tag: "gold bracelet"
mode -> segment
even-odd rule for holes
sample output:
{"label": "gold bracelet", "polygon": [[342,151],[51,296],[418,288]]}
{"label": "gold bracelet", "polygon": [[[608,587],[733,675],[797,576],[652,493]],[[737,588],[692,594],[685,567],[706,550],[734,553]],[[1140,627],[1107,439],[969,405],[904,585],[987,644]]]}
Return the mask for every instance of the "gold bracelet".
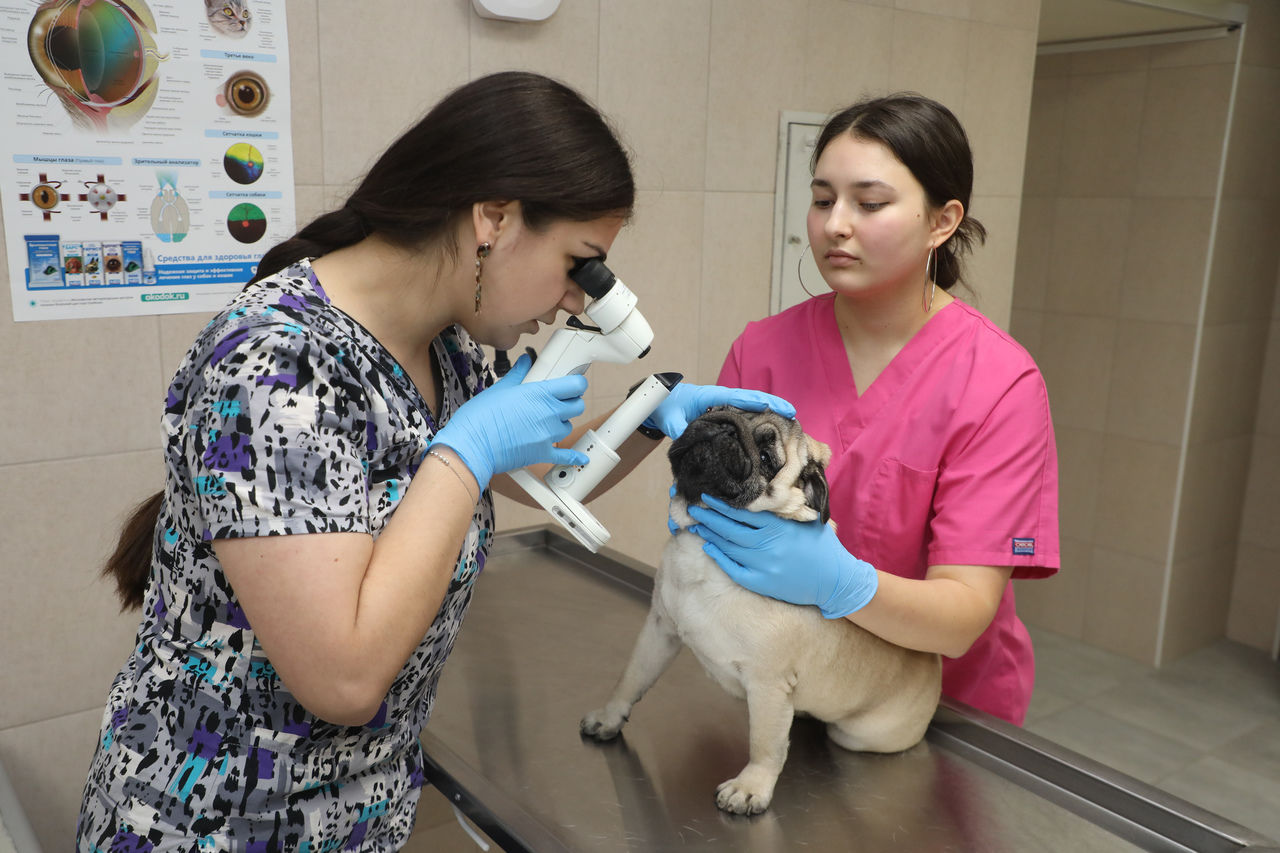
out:
{"label": "gold bracelet", "polygon": [[[436,458],[448,468],[462,486],[467,493],[471,498],[471,492],[465,481],[458,472],[452,466],[447,458],[433,449],[428,448],[426,455]],[[472,498],[474,504],[479,498]]]}

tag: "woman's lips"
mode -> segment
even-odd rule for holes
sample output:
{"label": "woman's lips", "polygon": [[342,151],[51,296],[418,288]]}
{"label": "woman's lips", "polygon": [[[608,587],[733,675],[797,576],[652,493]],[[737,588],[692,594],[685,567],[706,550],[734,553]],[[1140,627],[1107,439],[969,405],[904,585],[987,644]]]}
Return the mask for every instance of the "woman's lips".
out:
{"label": "woman's lips", "polygon": [[823,255],[829,264],[836,267],[846,267],[855,264],[858,260],[857,256],[838,250],[830,250]]}

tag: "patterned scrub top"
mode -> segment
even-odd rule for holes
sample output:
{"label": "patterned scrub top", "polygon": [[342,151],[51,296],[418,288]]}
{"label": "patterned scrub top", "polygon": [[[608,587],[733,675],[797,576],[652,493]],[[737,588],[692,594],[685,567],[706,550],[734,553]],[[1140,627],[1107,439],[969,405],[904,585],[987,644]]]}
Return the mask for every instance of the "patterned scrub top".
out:
{"label": "patterned scrub top", "polygon": [[[409,837],[424,776],[418,735],[429,716],[441,670],[469,604],[473,579],[484,565],[493,523],[492,496],[486,492],[476,509],[446,596],[429,630],[392,685],[377,715],[362,728],[332,725],[308,713],[283,686],[250,627],[211,548],[214,539],[348,530],[378,536],[406,490],[437,427],[420,395],[394,359],[364,327],[330,304],[307,260],[244,289],[201,333],[173,380],[165,402],[166,485],[136,647],[112,685],[82,804],[77,834],[80,851],[381,851],[398,849]],[[443,378],[441,422],[494,380],[479,347],[456,325],[433,342]]]}

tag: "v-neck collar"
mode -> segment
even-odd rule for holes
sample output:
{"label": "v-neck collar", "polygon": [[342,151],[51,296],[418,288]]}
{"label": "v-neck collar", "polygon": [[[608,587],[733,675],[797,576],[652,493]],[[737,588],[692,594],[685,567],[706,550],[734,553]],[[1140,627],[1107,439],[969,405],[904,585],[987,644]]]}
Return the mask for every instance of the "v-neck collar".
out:
{"label": "v-neck collar", "polygon": [[380,340],[361,323],[330,300],[310,263],[310,258],[299,262],[317,297],[321,299],[332,314],[348,325],[348,333],[368,342],[366,349],[375,365],[413,404],[434,433],[451,417],[455,406],[448,389],[451,385],[445,371],[452,369],[448,348],[444,338],[454,330],[450,326],[430,342],[440,374],[438,378],[441,384],[439,397],[440,410],[433,415],[429,405],[409,374]]}
{"label": "v-neck collar", "polygon": [[954,301],[941,309],[912,336],[868,387],[860,393],[855,384],[850,363],[835,313],[835,294],[820,300],[812,315],[814,339],[818,342],[821,364],[837,416],[838,429],[842,441],[848,447],[858,431],[871,422],[879,411],[902,391],[908,380],[945,338],[954,323],[953,317],[963,309],[953,307],[960,301]]}

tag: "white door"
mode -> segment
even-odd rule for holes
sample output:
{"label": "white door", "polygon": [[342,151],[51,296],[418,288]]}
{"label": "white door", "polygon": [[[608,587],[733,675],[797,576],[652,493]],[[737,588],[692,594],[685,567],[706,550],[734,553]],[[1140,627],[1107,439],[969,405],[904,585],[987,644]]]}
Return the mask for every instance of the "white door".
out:
{"label": "white door", "polygon": [[810,161],[819,131],[827,116],[821,113],[789,112],[781,113],[779,136],[779,158],[775,202],[775,215],[771,312],[776,313],[809,298],[801,282],[801,276],[809,291],[817,296],[829,290],[821,278],[808,246],[806,219],[811,197],[810,184],[811,178]]}

